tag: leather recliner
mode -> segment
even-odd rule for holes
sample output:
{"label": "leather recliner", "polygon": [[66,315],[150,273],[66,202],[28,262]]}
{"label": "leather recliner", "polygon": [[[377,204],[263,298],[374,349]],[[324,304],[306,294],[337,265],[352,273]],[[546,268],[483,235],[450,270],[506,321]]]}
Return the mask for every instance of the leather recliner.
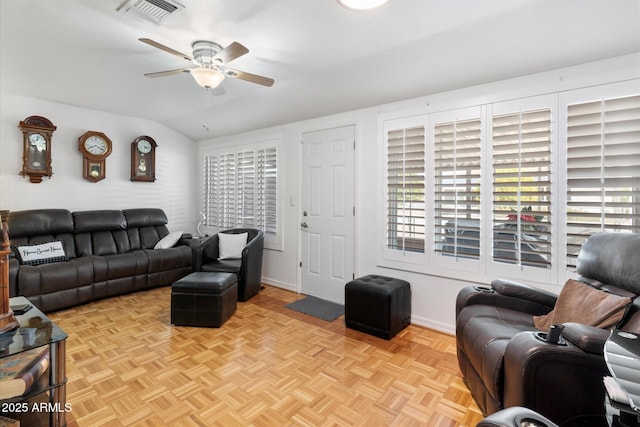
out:
{"label": "leather recliner", "polygon": [[233,234],[248,233],[246,246],[243,248],[241,258],[237,259],[219,259],[219,239],[218,234],[211,236],[200,245],[194,264],[194,271],[236,273],[238,280],[238,301],[246,301],[258,293],[260,289],[261,284],[264,238],[264,232],[258,229],[240,228],[218,232]]}
{"label": "leather recliner", "polygon": [[[561,426],[605,426],[605,390],[602,379],[609,374],[604,358],[604,344],[611,331],[578,323],[565,323],[561,333],[562,341],[558,344],[545,341],[544,335],[534,327],[533,316],[548,314],[554,307],[558,296],[534,287],[505,280],[493,280],[491,287],[469,286],[459,292],[456,302],[456,333],[458,362],[465,381],[483,414],[488,415],[508,407],[521,406],[538,412]],[[616,328],[636,333],[640,332],[640,269],[640,234],[606,233],[593,234],[583,245],[577,259],[577,270],[581,280],[600,290],[632,298],[631,303]]]}

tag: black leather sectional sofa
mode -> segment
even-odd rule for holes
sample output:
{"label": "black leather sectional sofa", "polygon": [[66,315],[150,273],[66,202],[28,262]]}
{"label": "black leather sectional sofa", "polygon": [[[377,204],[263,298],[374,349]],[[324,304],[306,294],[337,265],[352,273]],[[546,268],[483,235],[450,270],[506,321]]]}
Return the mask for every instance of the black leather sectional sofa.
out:
{"label": "black leather sectional sofa", "polygon": [[103,210],[71,212],[60,208],[10,212],[8,219],[8,229],[12,247],[23,247],[48,242],[62,242],[65,260],[35,265],[21,264],[19,255],[10,258],[10,295],[26,297],[42,311],[49,312],[120,294],[167,285],[192,272],[192,268],[196,245],[193,239],[182,237],[174,246],[166,249],[154,249],[155,245],[169,233],[166,214],[160,209]]}

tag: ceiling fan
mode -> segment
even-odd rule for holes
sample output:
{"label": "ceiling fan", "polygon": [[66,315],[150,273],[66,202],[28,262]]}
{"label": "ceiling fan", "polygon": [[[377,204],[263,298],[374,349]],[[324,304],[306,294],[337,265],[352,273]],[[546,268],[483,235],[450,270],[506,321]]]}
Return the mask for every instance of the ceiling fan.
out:
{"label": "ceiling fan", "polygon": [[216,43],[208,41],[195,41],[192,45],[193,52],[191,57],[148,38],[140,38],[139,41],[196,64],[196,68],[185,68],[144,74],[145,76],[154,78],[185,73],[190,73],[199,85],[207,89],[216,87],[227,77],[235,78],[269,87],[274,84],[274,79],[242,71],[227,68],[226,64],[249,52],[248,48],[235,41],[225,48]]}

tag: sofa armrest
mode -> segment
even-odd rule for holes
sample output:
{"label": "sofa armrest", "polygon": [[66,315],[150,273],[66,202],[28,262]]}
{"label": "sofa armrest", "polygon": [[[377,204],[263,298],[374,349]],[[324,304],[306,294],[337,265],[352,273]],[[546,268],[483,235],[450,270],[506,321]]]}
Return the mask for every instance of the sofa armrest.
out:
{"label": "sofa armrest", "polygon": [[530,301],[546,306],[552,309],[555,305],[557,299],[557,295],[528,285],[504,279],[494,279],[491,284],[491,288],[502,295]]}
{"label": "sofa armrest", "polygon": [[597,355],[604,355],[604,346],[606,341],[609,337],[611,332],[608,330],[582,324],[578,323],[565,323],[562,332],[562,336],[568,341],[585,352]]}
{"label": "sofa armrest", "polygon": [[558,425],[552,422],[552,421],[530,409],[522,407],[510,407],[489,415],[477,424],[476,427],[509,427],[527,425],[522,423],[523,420],[535,420],[538,424],[535,425],[550,427],[559,427]]}
{"label": "sofa armrest", "polygon": [[539,337],[538,333],[530,331],[517,333],[508,343],[504,355],[504,407],[521,406],[532,408],[561,425],[572,417],[576,419],[598,417],[604,415],[604,404],[605,390],[602,380],[603,376],[608,375],[608,370],[603,356],[586,352],[569,342],[562,344],[552,344]]}
{"label": "sofa armrest", "polygon": [[261,281],[262,269],[262,263],[264,243],[264,236],[263,232],[259,232],[243,249],[242,254],[242,265],[240,273],[241,276],[247,283],[259,285]]}
{"label": "sofa armrest", "polygon": [[464,307],[476,304],[488,305],[498,307],[510,309],[534,315],[541,315],[549,313],[554,307],[557,296],[551,293],[527,285],[505,280],[493,280],[491,287],[485,286],[470,286],[466,287],[460,291],[456,299],[456,318]]}
{"label": "sofa armrest", "polygon": [[19,261],[15,257],[14,255],[9,255],[9,297],[15,297],[20,295],[18,287],[18,271],[20,267]]}
{"label": "sofa armrest", "polygon": [[209,237],[197,239],[192,239],[196,241],[194,249],[193,271],[201,271],[201,267],[205,262],[218,260],[219,254],[219,246],[218,248],[219,240],[217,233]]}
{"label": "sofa armrest", "polygon": [[192,240],[193,238],[193,234],[191,233],[183,233],[180,238],[180,241],[185,240]]}

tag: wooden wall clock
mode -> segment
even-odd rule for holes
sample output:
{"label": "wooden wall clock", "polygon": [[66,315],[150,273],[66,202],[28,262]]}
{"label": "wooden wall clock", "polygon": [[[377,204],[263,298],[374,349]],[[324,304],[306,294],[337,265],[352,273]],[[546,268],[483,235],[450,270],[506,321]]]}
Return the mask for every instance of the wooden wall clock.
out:
{"label": "wooden wall clock", "polygon": [[39,116],[31,116],[19,122],[19,127],[23,134],[23,166],[20,175],[29,177],[31,183],[41,183],[44,176],[51,177],[52,173],[51,160],[51,144],[52,134],[57,128],[46,118]]}
{"label": "wooden wall clock", "polygon": [[156,165],[155,154],[157,145],[154,139],[148,136],[138,136],[131,144],[131,181],[150,182],[154,182],[156,178],[155,171]]}
{"label": "wooden wall clock", "polygon": [[106,158],[111,154],[112,148],[112,142],[103,132],[88,131],[78,138],[78,148],[83,157],[83,177],[88,180],[93,182],[97,182],[105,178],[106,174]]}

